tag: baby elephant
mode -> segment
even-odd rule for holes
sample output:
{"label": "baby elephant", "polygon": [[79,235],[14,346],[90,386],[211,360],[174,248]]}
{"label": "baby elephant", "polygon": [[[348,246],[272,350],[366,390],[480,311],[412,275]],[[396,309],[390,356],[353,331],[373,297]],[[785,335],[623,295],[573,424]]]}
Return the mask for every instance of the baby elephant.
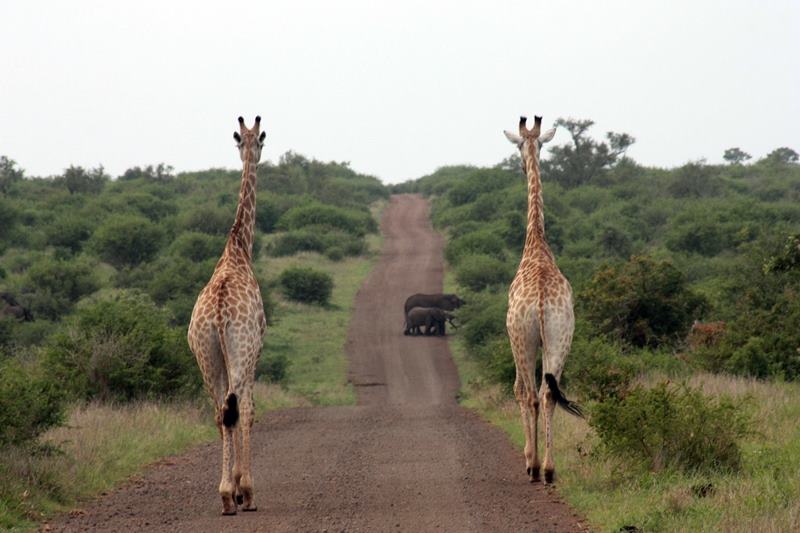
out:
{"label": "baby elephant", "polygon": [[420,335],[422,326],[426,326],[425,335],[430,335],[434,334],[442,336],[446,335],[445,323],[449,321],[452,326],[457,327],[453,322],[454,316],[441,309],[433,307],[414,307],[408,313],[406,319],[405,335]]}

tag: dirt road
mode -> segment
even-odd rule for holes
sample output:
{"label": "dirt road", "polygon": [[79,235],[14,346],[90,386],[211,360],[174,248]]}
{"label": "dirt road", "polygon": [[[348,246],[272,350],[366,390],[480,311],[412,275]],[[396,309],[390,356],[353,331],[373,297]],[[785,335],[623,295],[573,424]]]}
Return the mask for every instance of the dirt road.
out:
{"label": "dirt road", "polygon": [[153,531],[187,532],[218,531],[348,531],[467,532],[576,531],[583,530],[574,512],[540,484],[529,484],[521,453],[513,449],[504,435],[455,403],[459,380],[444,338],[413,338],[402,335],[404,299],[412,292],[440,292],[442,285],[442,239],[429,227],[427,202],[414,195],[393,196],[380,225],[385,238],[382,256],[358,294],[346,349],[351,359],[350,378],[358,393],[358,406],[346,407],[290,409],[267,414],[253,429],[255,495],[259,511],[223,518],[216,488],[219,481],[220,446],[216,442],[161,462],[122,488],[85,506],[82,511],[51,525],[54,530]]}

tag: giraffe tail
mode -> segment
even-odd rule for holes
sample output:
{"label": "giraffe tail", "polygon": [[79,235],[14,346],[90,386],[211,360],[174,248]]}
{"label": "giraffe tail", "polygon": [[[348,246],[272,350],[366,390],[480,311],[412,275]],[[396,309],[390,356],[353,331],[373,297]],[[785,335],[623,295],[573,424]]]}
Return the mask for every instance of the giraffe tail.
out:
{"label": "giraffe tail", "polygon": [[223,424],[229,428],[235,426],[239,419],[238,398],[235,393],[229,393],[226,398],[222,414]]}
{"label": "giraffe tail", "polygon": [[552,393],[554,399],[559,406],[566,411],[574,416],[581,418],[585,418],[580,406],[564,397],[559,388],[558,383],[554,375],[550,373],[546,373],[544,377],[548,387]]}

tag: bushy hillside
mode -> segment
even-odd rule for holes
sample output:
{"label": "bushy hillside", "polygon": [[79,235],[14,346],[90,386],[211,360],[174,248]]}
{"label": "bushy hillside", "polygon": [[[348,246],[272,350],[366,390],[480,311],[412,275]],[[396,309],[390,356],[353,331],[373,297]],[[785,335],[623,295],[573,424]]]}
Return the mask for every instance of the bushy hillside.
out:
{"label": "bushy hillside", "polygon": [[[220,169],[175,174],[165,165],[132,168],[114,180],[100,169],[68,168],[63,175],[45,178],[29,177],[5,156],[0,161],[0,292],[6,296],[0,303],[0,363],[19,372],[57,379],[64,399],[128,399],[167,395],[193,395],[199,390],[200,378],[184,336],[196,296],[212,274],[233,221],[242,172]],[[365,236],[378,229],[368,204],[389,194],[378,179],[354,172],[346,163],[325,163],[287,152],[277,164],[261,163],[259,171],[255,260],[265,255],[286,256],[304,250],[316,250],[335,260],[365,252]],[[27,380],[9,380],[2,382],[3,393],[13,397]],[[266,282],[261,283],[268,314],[273,310]],[[59,404],[48,394],[40,394],[52,409]],[[33,379],[27,387],[45,387]],[[57,416],[44,419],[55,423]]]}
{"label": "bushy hillside", "polygon": [[[673,353],[686,351],[693,365],[761,377],[775,374],[791,380],[800,376],[800,305],[798,268],[789,262],[786,268],[765,268],[772,258],[786,253],[787,239],[800,232],[800,169],[795,151],[782,147],[756,163],[744,164],[741,150],[725,152],[730,165],[710,165],[698,160],[673,169],[643,167],[623,154],[634,138],[609,132],[606,141],[596,141],[587,134],[591,121],[559,120],[572,142],[543,150],[542,175],[547,239],[575,292],[578,322],[573,361],[567,364],[566,379],[573,378],[586,344],[599,338],[626,354],[643,351],[670,355],[659,360],[668,365],[674,361]],[[527,183],[517,154],[492,168],[444,167],[425,177],[395,187],[396,191],[419,192],[433,198],[432,220],[449,237],[445,255],[471,305],[462,310],[467,345],[492,377],[507,383],[513,380],[513,362],[503,335],[506,291],[518,264],[525,236],[527,203]],[[695,320],[705,323],[724,321],[717,335],[691,346],[685,342]]]}

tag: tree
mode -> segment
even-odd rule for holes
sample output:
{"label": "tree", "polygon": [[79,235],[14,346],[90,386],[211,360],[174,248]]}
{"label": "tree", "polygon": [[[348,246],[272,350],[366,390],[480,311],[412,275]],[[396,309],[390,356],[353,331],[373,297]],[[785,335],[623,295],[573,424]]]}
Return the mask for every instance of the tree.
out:
{"label": "tree", "polygon": [[617,267],[608,267],[597,272],[582,295],[587,309],[586,316],[599,332],[638,347],[671,344],[684,338],[694,320],[700,317],[706,306],[705,299],[688,288],[684,275],[668,262],[654,260],[646,257],[634,256],[626,263]]}
{"label": "tree", "polygon": [[555,122],[555,126],[565,128],[569,133],[573,143],[551,148],[549,159],[542,162],[542,169],[547,176],[567,187],[575,187],[589,182],[614,165],[624,154],[629,147],[634,144],[635,138],[625,133],[607,132],[606,136],[607,142],[599,142],[587,136],[587,132],[595,123],[590,120],[583,120],[558,118]]}
{"label": "tree", "polygon": [[156,181],[166,181],[174,178],[173,172],[174,168],[171,166],[160,162],[157,166],[149,165],[144,168],[137,166],[127,169],[118,179],[125,181],[141,178]]}
{"label": "tree", "polygon": [[786,147],[780,147],[769,153],[764,159],[765,161],[773,163],[790,164],[797,164],[800,157],[797,152],[790,148]]}
{"label": "tree", "polygon": [[143,217],[135,215],[125,214],[111,217],[97,229],[93,237],[93,245],[99,256],[104,260],[119,268],[125,266],[134,266],[142,262],[152,259],[161,246],[164,234],[162,228]]}
{"label": "tree", "polygon": [[738,165],[750,159],[751,159],[751,155],[741,150],[737,147],[726,149],[723,155],[723,159],[732,165]]}
{"label": "tree", "polygon": [[71,194],[80,193],[98,193],[102,191],[106,183],[110,178],[104,171],[103,165],[93,169],[87,170],[79,166],[71,166],[65,170],[64,175],[59,180],[63,182]]}
{"label": "tree", "polygon": [[777,254],[771,256],[764,266],[764,272],[785,272],[793,270],[800,270],[800,233],[789,237],[783,249]]}
{"label": "tree", "polygon": [[30,266],[22,280],[21,297],[31,309],[36,317],[40,315],[53,320],[70,311],[75,303],[83,297],[95,292],[101,285],[96,274],[94,265],[82,260],[63,260],[46,257]]}
{"label": "tree", "polygon": [[24,176],[24,172],[22,169],[16,168],[17,163],[13,160],[5,156],[0,156],[0,193],[7,193],[14,182],[21,180]]}

